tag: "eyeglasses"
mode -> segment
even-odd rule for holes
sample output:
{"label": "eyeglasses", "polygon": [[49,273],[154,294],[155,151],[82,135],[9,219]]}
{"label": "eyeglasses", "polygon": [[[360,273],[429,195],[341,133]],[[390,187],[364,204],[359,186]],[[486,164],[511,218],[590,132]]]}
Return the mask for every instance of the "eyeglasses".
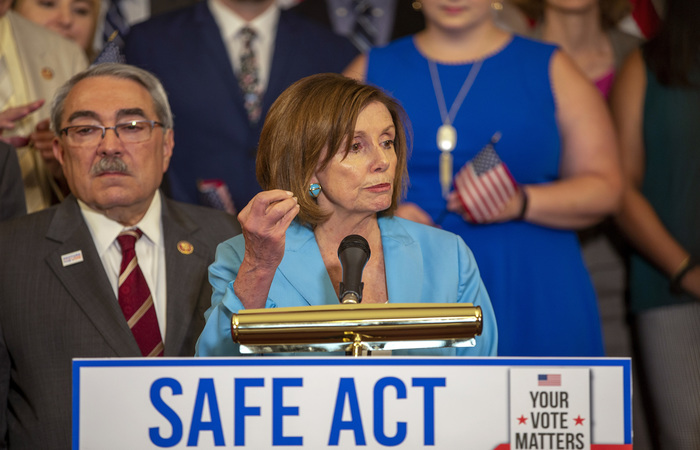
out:
{"label": "eyeglasses", "polygon": [[93,146],[97,147],[105,135],[107,130],[114,130],[115,134],[123,143],[133,144],[148,141],[151,137],[154,126],[164,126],[160,122],[149,120],[136,120],[117,124],[111,127],[106,127],[98,125],[79,125],[69,126],[59,130],[59,134],[66,134],[69,144],[79,146]]}

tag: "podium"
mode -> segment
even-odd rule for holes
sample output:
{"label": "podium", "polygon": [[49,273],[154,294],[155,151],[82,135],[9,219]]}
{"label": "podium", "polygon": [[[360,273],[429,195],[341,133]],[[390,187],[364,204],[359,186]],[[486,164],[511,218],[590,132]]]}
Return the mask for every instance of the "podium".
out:
{"label": "podium", "polygon": [[[232,317],[232,339],[240,344],[242,352],[264,354],[288,351],[308,351],[313,357],[246,356],[231,358],[74,359],[73,364],[73,449],[239,448],[262,449],[286,448],[441,449],[467,448],[476,450],[553,449],[632,450],[631,407],[631,363],[629,359],[453,357],[358,357],[363,351],[472,345],[482,326],[480,308],[467,304],[355,305],[341,304],[310,308],[284,308],[242,311]],[[343,351],[351,357],[324,356],[330,351]]]}
{"label": "podium", "polygon": [[[342,304],[312,307],[243,310],[231,318],[231,338],[240,345],[242,353],[263,354],[304,350],[315,357],[244,356],[233,358],[179,358],[77,359],[73,361],[73,449],[228,448],[272,449],[282,447],[311,448],[415,449],[419,448],[495,450],[526,449],[553,449],[632,450],[630,359],[411,357],[359,357],[364,351],[471,346],[482,331],[481,309],[470,304]],[[344,351],[347,356],[327,356],[334,351]]]}

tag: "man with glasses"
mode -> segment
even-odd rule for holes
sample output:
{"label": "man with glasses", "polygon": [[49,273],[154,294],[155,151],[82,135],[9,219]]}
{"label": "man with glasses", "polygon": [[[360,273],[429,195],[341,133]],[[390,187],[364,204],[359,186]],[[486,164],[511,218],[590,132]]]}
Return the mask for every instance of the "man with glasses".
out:
{"label": "man with glasses", "polygon": [[43,211],[0,224],[0,424],[0,448],[71,448],[71,358],[85,357],[191,356],[204,322],[203,313],[210,304],[211,288],[207,279],[207,267],[213,261],[216,245],[241,231],[233,216],[211,209],[175,202],[162,196],[158,189],[170,161],[173,145],[172,117],[164,90],[156,77],[136,67],[120,64],[100,64],[78,74],[57,91],[51,110],[55,156],[62,166],[72,194],[60,204]]}

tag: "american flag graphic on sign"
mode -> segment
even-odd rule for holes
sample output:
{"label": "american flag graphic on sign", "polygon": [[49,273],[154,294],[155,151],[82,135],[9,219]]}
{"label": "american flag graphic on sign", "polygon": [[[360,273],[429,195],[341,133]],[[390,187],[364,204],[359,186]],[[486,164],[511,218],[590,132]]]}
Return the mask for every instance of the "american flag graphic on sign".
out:
{"label": "american flag graphic on sign", "polygon": [[561,386],[561,374],[538,374],[538,386]]}
{"label": "american flag graphic on sign", "polygon": [[466,163],[455,176],[454,183],[457,193],[466,212],[472,221],[476,223],[481,223],[490,221],[504,209],[507,203],[518,191],[517,184],[507,167],[500,159],[493,146],[494,140],[487,145],[471,160]]}

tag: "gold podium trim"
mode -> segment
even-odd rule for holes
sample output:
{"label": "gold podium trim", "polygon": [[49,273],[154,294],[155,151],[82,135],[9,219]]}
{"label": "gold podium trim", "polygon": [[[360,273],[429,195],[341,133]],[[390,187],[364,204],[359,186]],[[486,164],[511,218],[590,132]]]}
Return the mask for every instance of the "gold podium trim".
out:
{"label": "gold podium trim", "polygon": [[355,355],[362,350],[390,350],[424,348],[462,347],[475,345],[474,337],[482,333],[482,312],[480,307],[469,304],[439,303],[397,303],[393,304],[346,304],[242,310],[232,316],[231,332],[233,341],[240,344],[241,353],[260,353],[302,351],[317,352],[342,351]]}

